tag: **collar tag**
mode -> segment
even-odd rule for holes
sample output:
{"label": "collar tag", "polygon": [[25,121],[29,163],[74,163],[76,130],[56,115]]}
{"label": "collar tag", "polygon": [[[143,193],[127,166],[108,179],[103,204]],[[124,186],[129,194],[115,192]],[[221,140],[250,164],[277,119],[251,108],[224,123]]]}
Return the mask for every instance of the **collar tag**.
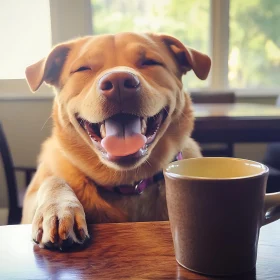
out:
{"label": "collar tag", "polygon": [[154,181],[153,178],[150,178],[142,180],[135,186],[135,191],[137,194],[141,194],[147,187],[150,184]]}

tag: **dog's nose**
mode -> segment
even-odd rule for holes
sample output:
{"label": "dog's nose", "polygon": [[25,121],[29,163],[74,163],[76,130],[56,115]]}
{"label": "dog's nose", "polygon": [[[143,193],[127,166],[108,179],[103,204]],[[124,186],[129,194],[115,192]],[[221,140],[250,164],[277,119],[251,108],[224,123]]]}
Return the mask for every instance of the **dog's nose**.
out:
{"label": "dog's nose", "polygon": [[127,99],[132,97],[139,92],[140,86],[140,82],[137,76],[131,73],[127,72],[112,72],[106,74],[100,78],[98,86],[100,93],[107,97],[107,98],[117,100],[123,99]]}

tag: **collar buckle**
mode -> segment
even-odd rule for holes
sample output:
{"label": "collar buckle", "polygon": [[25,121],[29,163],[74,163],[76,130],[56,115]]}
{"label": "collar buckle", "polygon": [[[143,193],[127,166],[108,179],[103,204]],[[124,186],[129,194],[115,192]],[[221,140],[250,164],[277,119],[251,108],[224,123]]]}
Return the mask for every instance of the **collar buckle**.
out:
{"label": "collar buckle", "polygon": [[136,194],[140,194],[144,191],[145,187],[142,186],[144,181],[145,180],[143,180],[139,181],[135,186],[135,189],[134,190]]}
{"label": "collar buckle", "polygon": [[[140,180],[140,181],[133,186],[134,185],[122,185],[114,187],[111,188],[111,190],[123,195],[129,195],[142,194],[144,190],[148,187],[148,185],[154,183],[152,182],[157,182],[163,179],[164,179],[162,171],[152,177],[145,179]],[[179,160],[183,159],[182,152],[179,152],[176,156],[174,160]]]}

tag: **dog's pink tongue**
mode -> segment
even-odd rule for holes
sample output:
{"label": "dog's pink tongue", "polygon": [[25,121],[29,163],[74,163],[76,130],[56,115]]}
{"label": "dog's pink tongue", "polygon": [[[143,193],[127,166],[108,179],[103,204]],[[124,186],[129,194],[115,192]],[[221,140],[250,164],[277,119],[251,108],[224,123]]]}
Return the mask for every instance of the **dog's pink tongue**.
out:
{"label": "dog's pink tongue", "polygon": [[101,142],[102,147],[106,150],[109,155],[114,156],[125,156],[133,154],[140,150],[145,144],[147,140],[145,136],[141,134],[141,121],[139,117],[131,115],[125,114],[119,114],[109,119],[108,118],[105,122],[106,137],[103,138]]}

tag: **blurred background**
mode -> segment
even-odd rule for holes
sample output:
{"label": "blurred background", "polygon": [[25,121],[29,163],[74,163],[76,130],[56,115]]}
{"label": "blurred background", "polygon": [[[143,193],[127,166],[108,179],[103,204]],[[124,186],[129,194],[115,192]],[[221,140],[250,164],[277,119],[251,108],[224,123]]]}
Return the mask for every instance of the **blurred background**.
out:
{"label": "blurred background", "polygon": [[[176,37],[187,45],[206,53],[212,58],[212,68],[209,78],[205,81],[200,81],[190,72],[184,78],[184,86],[190,91],[234,91],[237,102],[246,103],[275,104],[280,91],[280,1],[274,0],[111,0],[0,0],[0,32],[1,36],[0,53],[0,120],[3,126],[15,165],[35,167],[41,143],[50,135],[51,125],[50,115],[53,95],[51,89],[45,85],[35,94],[31,93],[25,81],[24,72],[26,67],[46,56],[54,44],[73,38],[91,34],[115,33],[122,31],[147,31],[167,33]],[[266,150],[266,144],[238,144],[235,148],[235,156],[261,161]],[[0,213],[6,210],[8,206],[6,182],[1,161],[0,162]],[[20,187],[24,185],[24,176],[19,174],[17,178]]]}

